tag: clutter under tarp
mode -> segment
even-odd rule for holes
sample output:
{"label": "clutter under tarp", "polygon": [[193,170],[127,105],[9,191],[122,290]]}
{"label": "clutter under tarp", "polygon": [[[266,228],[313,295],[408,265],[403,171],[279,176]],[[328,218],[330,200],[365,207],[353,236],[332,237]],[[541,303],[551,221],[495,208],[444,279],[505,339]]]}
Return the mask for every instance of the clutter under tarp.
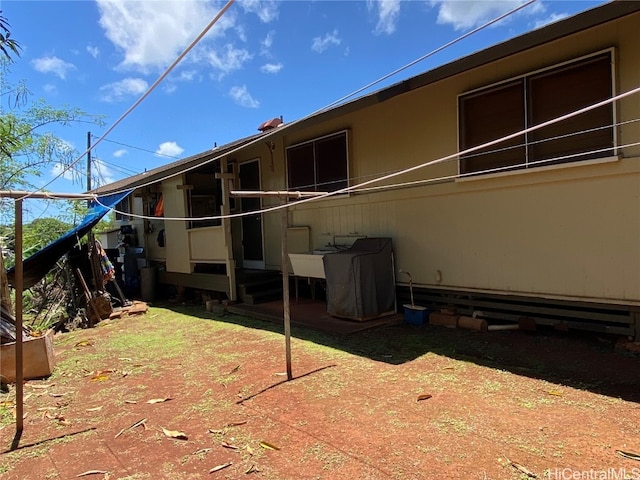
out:
{"label": "clutter under tarp", "polygon": [[[90,231],[102,218],[107,212],[119,202],[132,192],[127,190],[126,192],[98,197],[97,201],[91,200],[87,213],[79,225],[70,230],[57,239],[23,261],[24,288],[27,289],[31,287],[44,277],[61,257],[67,253],[73,244]],[[7,273],[10,285],[15,285],[15,271],[12,267]]]}
{"label": "clutter under tarp", "polygon": [[338,317],[361,321],[367,320],[390,314],[395,313],[395,278],[394,274],[392,242],[390,238],[362,238],[355,241],[351,247],[347,250],[324,255],[323,260],[326,279],[327,305],[327,310],[330,315]]}

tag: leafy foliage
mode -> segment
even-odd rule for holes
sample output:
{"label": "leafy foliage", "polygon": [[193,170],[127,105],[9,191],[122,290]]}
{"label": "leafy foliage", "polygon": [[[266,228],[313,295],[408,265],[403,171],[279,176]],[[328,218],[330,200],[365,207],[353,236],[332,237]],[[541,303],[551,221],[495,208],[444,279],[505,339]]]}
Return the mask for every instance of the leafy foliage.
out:
{"label": "leafy foliage", "polygon": [[[65,176],[79,183],[85,178],[85,174],[74,169],[74,163],[80,156],[74,147],[60,138],[56,133],[60,128],[81,122],[100,126],[104,123],[101,115],[89,115],[80,109],[66,105],[52,106],[42,99],[33,100],[24,80],[16,82],[10,79],[10,65],[20,57],[21,48],[18,42],[11,37],[10,25],[0,10],[0,101],[9,108],[0,111],[0,190],[39,190],[35,184],[36,180],[54,171],[65,171]],[[45,218],[43,214],[23,227],[23,254],[28,256],[42,248],[68,230],[82,218],[86,211],[86,201],[46,200],[55,203],[57,218]],[[54,317],[56,310],[64,309],[68,303],[73,281],[62,260],[44,279],[25,293],[25,305],[36,316],[43,314],[42,326],[46,324]],[[12,201],[0,198],[0,245],[12,252],[15,245]],[[11,267],[15,261],[9,255],[5,267]],[[29,211],[26,202],[24,210]]]}
{"label": "leafy foliage", "polygon": [[9,28],[10,26],[6,18],[2,16],[2,12],[0,9],[0,51],[2,52],[3,56],[12,61],[12,52],[15,56],[19,56],[20,54],[21,47],[18,42],[11,38],[10,39],[11,34]]}

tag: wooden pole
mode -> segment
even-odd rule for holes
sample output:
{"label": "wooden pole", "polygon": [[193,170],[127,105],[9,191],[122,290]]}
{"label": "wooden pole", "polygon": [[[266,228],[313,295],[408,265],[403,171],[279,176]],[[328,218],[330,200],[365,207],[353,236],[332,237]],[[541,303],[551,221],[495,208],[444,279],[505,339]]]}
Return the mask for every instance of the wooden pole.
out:
{"label": "wooden pole", "polygon": [[[288,248],[287,241],[288,219],[288,208],[286,207],[281,209],[281,262],[283,285],[283,297],[284,319],[285,339],[286,359],[287,379],[292,381],[291,343],[290,336],[291,332],[290,325],[290,301],[288,263]],[[287,203],[287,197],[283,195],[283,202]]]}
{"label": "wooden pole", "polygon": [[[93,312],[96,317],[96,322],[100,322],[101,319],[100,314],[95,304],[92,300],[92,295],[79,268],[74,269],[81,283],[87,299],[87,306],[91,308]],[[87,315],[89,322],[89,327],[94,327],[94,322],[91,316],[88,313]]]}
{"label": "wooden pole", "polygon": [[23,430],[24,424],[24,404],[23,365],[23,287],[24,283],[23,278],[23,236],[22,199],[15,199],[15,246],[14,250],[15,258],[15,272],[16,334],[15,364],[16,368],[16,439],[20,436]]}

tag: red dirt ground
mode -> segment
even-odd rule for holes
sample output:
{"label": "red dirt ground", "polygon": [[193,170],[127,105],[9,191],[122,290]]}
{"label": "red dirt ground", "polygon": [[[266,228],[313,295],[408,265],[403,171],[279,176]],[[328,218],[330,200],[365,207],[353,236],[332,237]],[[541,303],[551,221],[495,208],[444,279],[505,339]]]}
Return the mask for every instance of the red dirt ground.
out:
{"label": "red dirt ground", "polygon": [[[340,337],[293,328],[293,381],[286,382],[283,339],[278,325],[231,315],[215,319],[200,307],[180,307],[181,312],[153,307],[146,315],[100,323],[95,329],[56,335],[57,368],[50,379],[26,382],[25,428],[17,450],[10,451],[15,426],[5,417],[0,426],[0,479],[199,479],[204,478],[329,479],[527,479],[526,470],[540,478],[622,478],[584,475],[623,472],[631,479],[640,479],[640,461],[624,458],[616,450],[640,453],[640,357],[614,352],[611,339],[592,336],[503,332],[479,333],[435,327],[388,326]],[[185,432],[187,440],[166,437],[161,428]],[[209,474],[211,468],[229,463],[228,467]],[[164,403],[146,403],[158,398],[171,398]],[[77,477],[90,470],[106,472]],[[144,425],[126,429],[144,418]],[[0,400],[10,401],[13,389]],[[418,400],[425,393],[432,398]]]}

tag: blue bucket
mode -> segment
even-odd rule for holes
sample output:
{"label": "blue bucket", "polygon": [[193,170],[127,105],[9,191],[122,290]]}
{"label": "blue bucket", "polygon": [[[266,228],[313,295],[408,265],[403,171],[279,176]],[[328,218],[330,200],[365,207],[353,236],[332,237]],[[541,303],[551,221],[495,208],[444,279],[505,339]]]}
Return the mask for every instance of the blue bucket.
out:
{"label": "blue bucket", "polygon": [[428,322],[428,319],[430,311],[428,308],[421,306],[416,305],[404,304],[404,317],[405,323],[413,325],[423,325]]}

